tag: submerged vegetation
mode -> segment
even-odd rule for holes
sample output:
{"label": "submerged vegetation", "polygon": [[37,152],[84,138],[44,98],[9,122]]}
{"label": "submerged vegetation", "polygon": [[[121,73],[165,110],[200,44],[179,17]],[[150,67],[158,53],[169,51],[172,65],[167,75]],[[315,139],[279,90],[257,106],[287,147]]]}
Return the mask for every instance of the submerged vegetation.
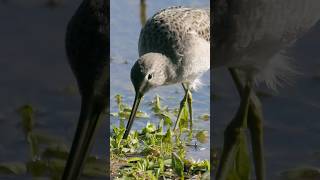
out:
{"label": "submerged vegetation", "polygon": [[[120,123],[119,127],[113,126],[112,129],[112,134],[110,138],[110,150],[111,154],[110,158],[111,162],[111,175],[116,178],[121,179],[193,179],[209,179],[210,175],[210,165],[209,160],[197,161],[187,158],[186,153],[188,147],[192,146],[197,149],[197,144],[193,145],[191,141],[194,137],[198,138],[200,142],[205,142],[208,138],[208,131],[196,131],[194,136],[188,128],[188,111],[186,107],[182,110],[184,112],[179,124],[179,128],[175,133],[172,129],[173,123],[172,118],[178,114],[176,109],[170,111],[168,107],[162,107],[160,102],[161,98],[157,95],[151,104],[153,113],[160,119],[157,125],[149,122],[141,131],[131,131],[127,139],[122,139],[125,131],[124,119],[126,119],[131,110],[128,105],[123,104],[121,95],[116,95],[115,97],[118,107],[119,112],[115,113],[112,113],[112,115],[119,117]],[[143,118],[148,117],[146,113],[140,111],[137,116],[138,117]],[[207,119],[207,114],[203,119]]]}
{"label": "submerged vegetation", "polygon": [[[10,175],[25,176],[32,176],[33,178],[40,177],[49,177],[54,180],[60,180],[68,155],[68,146],[58,137],[48,134],[41,132],[34,128],[36,123],[35,118],[36,111],[34,109],[31,105],[24,105],[17,110],[21,118],[22,129],[24,133],[26,141],[29,147],[29,160],[25,162],[6,162],[0,163],[0,174]],[[90,156],[87,160],[84,170],[83,175],[90,177],[107,177],[106,170],[106,161],[93,156]]]}

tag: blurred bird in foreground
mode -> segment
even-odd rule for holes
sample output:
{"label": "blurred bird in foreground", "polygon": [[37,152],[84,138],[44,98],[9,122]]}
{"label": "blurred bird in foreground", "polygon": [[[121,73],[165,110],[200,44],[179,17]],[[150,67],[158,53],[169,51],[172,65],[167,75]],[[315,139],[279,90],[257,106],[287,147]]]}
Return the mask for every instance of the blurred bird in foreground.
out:
{"label": "blurred bird in foreground", "polygon": [[109,76],[107,71],[109,55],[109,5],[106,0],[83,0],[83,1],[68,25],[66,37],[66,49],[70,65],[77,80],[80,93],[82,98],[81,105],[81,110],[77,128],[62,179],[65,180],[74,180],[79,179],[85,161],[88,154],[97,125],[98,121],[101,116],[102,112],[106,109],[109,92],[108,80]]}
{"label": "blurred bird in foreground", "polygon": [[288,83],[297,72],[294,67],[292,61],[284,54],[286,49],[307,32],[312,27],[318,22],[320,15],[320,1],[316,0],[285,0],[281,1],[267,0],[239,0],[235,1],[219,0],[215,0],[214,5],[214,11],[213,44],[214,48],[213,57],[213,68],[222,67],[228,67],[241,97],[241,102],[237,114],[225,131],[225,137],[223,150],[216,175],[216,180],[224,180],[230,168],[230,164],[234,161],[233,154],[236,150],[236,146],[240,131],[248,126],[251,136],[252,147],[256,174],[256,179],[261,180],[265,178],[263,151],[262,114],[260,103],[253,90],[253,86],[261,82],[265,82],[267,86],[274,90]]}

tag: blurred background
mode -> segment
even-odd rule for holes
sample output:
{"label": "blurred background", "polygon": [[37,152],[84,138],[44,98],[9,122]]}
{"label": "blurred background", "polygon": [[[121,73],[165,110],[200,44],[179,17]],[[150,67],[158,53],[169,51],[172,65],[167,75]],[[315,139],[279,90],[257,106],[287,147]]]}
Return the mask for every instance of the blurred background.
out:
{"label": "blurred background", "polygon": [[[320,115],[320,55],[319,51],[320,43],[320,25],[319,23],[288,49],[286,55],[291,58],[296,69],[300,72],[293,80],[292,84],[278,88],[278,92],[272,91],[263,85],[257,86],[257,93],[262,103],[264,118],[264,132],[266,171],[267,179],[275,180],[280,179],[300,180],[303,179],[320,179],[320,146],[319,142],[320,136],[320,123],[319,119]],[[240,102],[238,93],[229,73],[225,68],[216,68],[213,73],[214,78],[212,81],[214,91],[213,95],[214,103],[213,109],[214,121],[214,145],[221,151],[223,140],[224,131],[227,125],[235,115]],[[252,24],[253,32],[258,25]],[[292,14],[292,17],[299,17],[299,14]]]}
{"label": "blurred background", "polygon": [[[78,119],[80,108],[80,98],[74,77],[67,61],[64,42],[66,26],[71,17],[80,4],[81,0],[0,0],[0,7],[0,100],[0,179],[32,179],[30,173],[26,174],[26,170],[23,164],[39,158],[34,152],[39,147],[41,155],[49,147],[56,146],[61,149],[56,150],[53,156],[57,156],[61,152],[68,150],[72,142]],[[106,159],[106,121],[102,121],[93,148],[92,154],[102,159]],[[36,141],[31,141],[27,139],[26,130],[31,128],[32,134],[36,134]],[[61,173],[61,163],[57,162],[57,166]],[[37,144],[32,148],[31,142]],[[12,175],[6,174],[18,174],[18,176]]]}

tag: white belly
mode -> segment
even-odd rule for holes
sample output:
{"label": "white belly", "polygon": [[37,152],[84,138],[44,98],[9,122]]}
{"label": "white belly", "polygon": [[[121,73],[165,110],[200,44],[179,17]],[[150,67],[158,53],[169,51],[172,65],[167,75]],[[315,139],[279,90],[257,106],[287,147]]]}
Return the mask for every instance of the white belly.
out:
{"label": "white belly", "polygon": [[186,46],[183,56],[183,62],[182,60],[183,68],[182,77],[183,81],[192,83],[196,78],[197,79],[205,72],[210,69],[210,42],[206,41],[206,40],[195,35],[193,35],[186,41],[185,48]]}

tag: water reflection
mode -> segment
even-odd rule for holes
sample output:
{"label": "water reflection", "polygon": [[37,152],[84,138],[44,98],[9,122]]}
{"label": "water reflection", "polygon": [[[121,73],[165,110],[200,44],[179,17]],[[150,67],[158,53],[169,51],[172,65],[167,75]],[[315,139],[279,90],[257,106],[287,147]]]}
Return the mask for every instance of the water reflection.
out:
{"label": "water reflection", "polygon": [[143,26],[145,24],[147,17],[146,13],[147,11],[146,3],[145,0],[140,0],[140,18],[141,26]]}

